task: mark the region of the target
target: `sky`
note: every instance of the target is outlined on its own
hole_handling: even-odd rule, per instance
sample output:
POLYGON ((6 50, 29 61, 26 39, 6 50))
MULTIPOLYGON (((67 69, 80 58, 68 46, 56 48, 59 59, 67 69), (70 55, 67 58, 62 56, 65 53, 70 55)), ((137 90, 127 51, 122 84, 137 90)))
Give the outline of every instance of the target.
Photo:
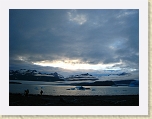
POLYGON ((139 9, 74 9, 76 10, 68 9, 24 9, 10 9, 9 12, 9 69, 35 69, 39 71, 48 72, 58 72, 65 75, 76 72, 79 73, 87 72, 94 73, 101 73, 104 71, 110 71, 133 72, 139 72, 139 9))

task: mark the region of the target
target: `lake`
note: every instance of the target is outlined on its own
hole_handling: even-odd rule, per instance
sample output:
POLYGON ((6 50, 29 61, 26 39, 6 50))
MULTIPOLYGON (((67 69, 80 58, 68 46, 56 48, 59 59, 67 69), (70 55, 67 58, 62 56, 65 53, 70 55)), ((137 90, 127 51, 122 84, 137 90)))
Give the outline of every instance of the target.
POLYGON ((11 80, 11 82, 19 82, 23 84, 9 84, 9 92, 12 93, 24 93, 24 90, 29 89, 29 94, 40 94, 40 91, 43 90, 43 95, 139 95, 139 87, 120 86, 86 86, 82 86, 87 89, 82 90, 78 90, 75 86, 64 85, 64 82, 52 82, 34 81, 25 81, 11 80))

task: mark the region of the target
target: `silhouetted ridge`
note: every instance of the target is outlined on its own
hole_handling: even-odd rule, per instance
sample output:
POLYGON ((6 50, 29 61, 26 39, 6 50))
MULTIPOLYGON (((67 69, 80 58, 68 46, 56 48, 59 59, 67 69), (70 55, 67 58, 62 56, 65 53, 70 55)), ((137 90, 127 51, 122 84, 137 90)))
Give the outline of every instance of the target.
POLYGON ((120 86, 125 85, 129 85, 132 81, 136 81, 134 80, 117 80, 119 81, 114 81, 116 85, 120 86))
POLYGON ((96 81, 92 83, 85 83, 87 82, 81 83, 76 83, 78 84, 73 83, 72 85, 83 86, 116 86, 116 84, 112 81, 96 81))

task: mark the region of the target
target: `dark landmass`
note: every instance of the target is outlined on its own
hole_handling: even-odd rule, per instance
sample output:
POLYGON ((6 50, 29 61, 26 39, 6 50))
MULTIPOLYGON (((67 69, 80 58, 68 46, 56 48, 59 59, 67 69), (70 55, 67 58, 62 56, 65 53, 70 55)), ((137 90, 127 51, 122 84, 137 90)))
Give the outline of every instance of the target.
POLYGON ((61 96, 43 95, 31 95, 25 96, 21 94, 14 94, 10 93, 9 96, 9 105, 12 106, 139 106, 139 95, 123 95, 105 96, 101 96, 97 95, 93 96, 64 96, 66 95, 61 96))
POLYGON ((21 84, 23 83, 17 82, 9 82, 9 84, 21 84))
POLYGON ((112 81, 96 81, 92 83, 85 83, 87 82, 81 83, 71 83, 71 85, 78 86, 116 86, 116 84, 112 81))
POLYGON ((132 81, 136 81, 134 80, 120 80, 116 81, 112 81, 118 86, 120 85, 120 86, 124 84, 127 85, 129 85, 132 81))
MULTIPOLYGON (((119 80, 119 81, 96 81, 91 83, 91 82, 90 83, 84 82, 83 83, 71 83, 70 85, 72 85, 72 86, 122 86, 122 85, 129 86, 130 83, 137 80, 119 80)), ((68 85, 69 85, 69 84, 68 85)))
POLYGON ((64 80, 56 77, 42 76, 25 76, 19 75, 21 76, 17 75, 19 76, 10 76, 9 79, 12 80, 20 80, 33 81, 44 81, 48 82, 59 81, 64 81, 64 80))

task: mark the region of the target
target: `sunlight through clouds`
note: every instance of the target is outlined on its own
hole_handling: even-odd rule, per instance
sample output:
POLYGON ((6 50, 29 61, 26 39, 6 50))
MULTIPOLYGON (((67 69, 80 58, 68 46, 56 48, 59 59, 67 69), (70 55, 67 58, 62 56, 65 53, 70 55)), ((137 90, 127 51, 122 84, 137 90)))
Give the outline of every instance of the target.
POLYGON ((121 65, 122 63, 122 61, 121 61, 117 63, 116 63, 112 64, 114 63, 108 64, 100 64, 102 63, 98 64, 89 64, 83 63, 78 60, 68 60, 64 61, 47 61, 33 62, 33 64, 43 66, 59 67, 65 69, 75 70, 82 69, 86 69, 101 70, 110 69, 110 68, 114 70, 120 70, 120 68, 118 67, 113 68, 113 66, 117 64, 117 65, 121 65))

